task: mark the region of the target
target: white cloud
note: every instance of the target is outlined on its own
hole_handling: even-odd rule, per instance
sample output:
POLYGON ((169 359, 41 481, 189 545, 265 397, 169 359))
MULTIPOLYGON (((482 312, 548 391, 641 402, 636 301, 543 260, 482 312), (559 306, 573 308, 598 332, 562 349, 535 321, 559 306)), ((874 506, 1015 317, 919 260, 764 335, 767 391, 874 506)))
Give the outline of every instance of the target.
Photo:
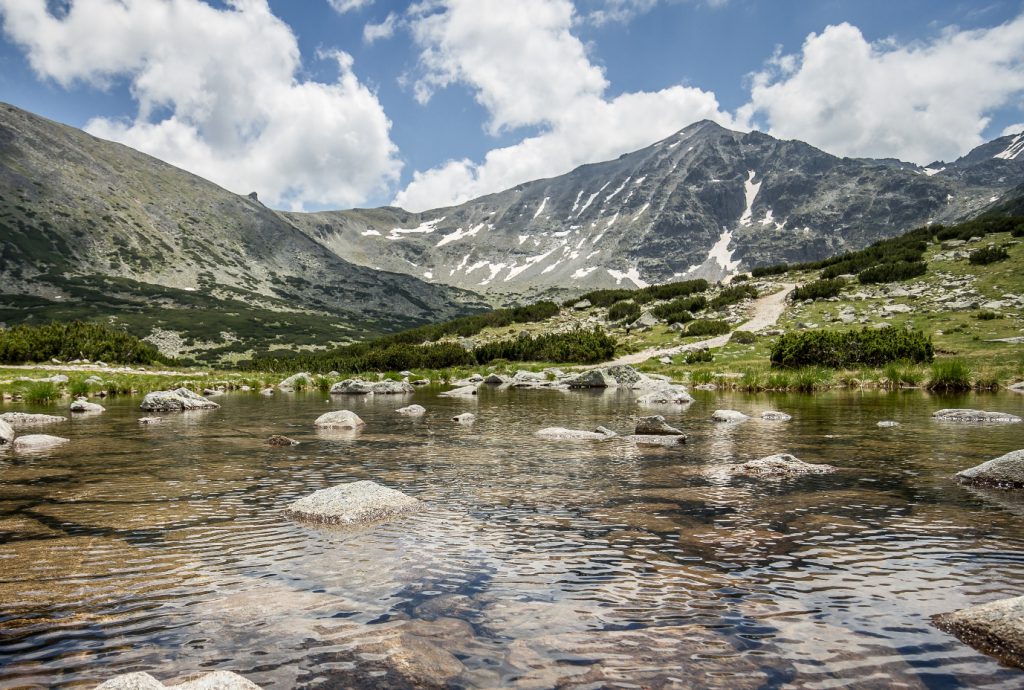
POLYGON ((989 114, 1024 92, 1024 15, 999 27, 969 31, 947 30, 932 42, 899 46, 890 41, 878 44, 867 43, 859 29, 848 24, 828 27, 819 34, 810 34, 798 55, 776 55, 762 71, 752 76, 751 101, 737 113, 742 122, 766 121, 770 134, 786 138, 798 138, 838 155, 900 158, 922 164, 938 159, 951 160, 983 142, 982 133, 990 121, 989 114))
POLYGON ((199 0, 76 0, 61 18, 47 12, 45 0, 0 0, 5 32, 25 49, 34 72, 63 86, 84 83, 101 87, 117 78, 127 78, 139 110, 134 120, 93 119, 85 128, 98 136, 117 140, 210 179, 240 194, 255 190, 270 204, 298 208, 305 204, 352 206, 396 181, 400 166, 389 133, 390 124, 377 98, 354 76, 351 56, 338 52, 320 56, 338 61, 338 78, 329 84, 298 79, 302 64, 297 42, 289 27, 272 14, 265 0, 234 0, 227 9, 217 9, 199 0))
POLYGON ((1019 134, 1024 132, 1024 121, 1019 123, 1013 124, 1008 126, 1001 132, 1001 136, 1006 136, 1019 134))
POLYGON ((372 23, 368 23, 364 26, 363 33, 363 39, 365 43, 372 44, 378 40, 390 38, 394 35, 398 19, 398 17, 394 12, 390 12, 383 22, 376 24, 372 23))
POLYGON ((340 13, 345 13, 363 8, 373 3, 373 0, 327 0, 333 9, 340 13))
POLYGON ((492 0, 449 0, 420 8, 412 18, 413 35, 421 48, 421 63, 425 72, 417 87, 426 99, 434 89, 456 83, 467 84, 491 117, 487 127, 493 132, 524 125, 541 126, 541 132, 516 144, 488 152, 482 162, 454 160, 426 171, 417 171, 409 185, 395 196, 396 204, 416 211, 460 202, 529 180, 562 174, 583 163, 609 159, 652 143, 699 119, 711 119, 732 126, 732 117, 721 111, 713 93, 678 85, 657 92, 626 93, 610 99, 603 96, 607 85, 602 71, 588 60, 583 44, 569 32, 574 20, 573 6, 567 1, 524 0, 515 4, 492 0))

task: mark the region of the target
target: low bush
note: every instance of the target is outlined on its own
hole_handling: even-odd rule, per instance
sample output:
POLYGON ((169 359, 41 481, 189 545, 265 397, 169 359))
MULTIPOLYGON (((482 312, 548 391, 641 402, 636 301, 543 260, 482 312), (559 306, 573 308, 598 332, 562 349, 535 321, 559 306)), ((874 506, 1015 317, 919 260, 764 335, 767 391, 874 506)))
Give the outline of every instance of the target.
POLYGON ((688 324, 683 334, 686 336, 712 336, 723 335, 731 331, 731 327, 727 322, 722 320, 700 319, 692 321, 688 324))
POLYGON ((905 280, 925 274, 928 266, 922 261, 900 261, 893 263, 885 263, 874 266, 863 271, 858 274, 858 279, 861 284, 885 283, 905 280))
POLYGON ((713 361, 714 359, 712 352, 706 348, 687 351, 684 355, 683 360, 685 364, 709 363, 713 361))
POLYGON ((928 390, 943 391, 963 391, 971 389, 971 369, 962 359, 938 360, 933 364, 930 378, 927 385, 928 390))
POLYGON ((757 290, 752 285, 742 284, 737 286, 724 289, 710 301, 709 306, 713 309, 718 309, 722 307, 737 303, 748 298, 756 298, 758 294, 757 290))
POLYGON ((155 347, 133 336, 105 325, 76 321, 68 323, 54 323, 38 326, 17 326, 0 331, 0 363, 11 364, 47 361, 54 358, 64 361, 78 359, 100 360, 110 363, 135 364, 150 364, 158 360, 159 353, 155 347))
POLYGON ((753 268, 751 271, 751 275, 755 278, 786 274, 789 270, 789 266, 785 262, 773 265, 753 268))
POLYGON ((677 322, 684 323, 693 319, 693 314, 704 309, 707 305, 707 299, 702 295, 696 295, 696 296, 677 298, 665 304, 657 306, 652 310, 652 314, 659 319, 670 323, 677 322))
POLYGON ((731 343, 746 344, 754 344, 757 340, 757 336, 753 332, 747 331, 741 331, 739 330, 732 333, 729 342, 731 343))
POLYGON ((890 362, 904 360, 908 362, 931 362, 934 357, 934 350, 930 339, 920 331, 910 331, 899 328, 888 327, 883 329, 867 328, 859 330, 820 330, 786 333, 772 345, 771 356, 772 366, 788 368, 819 366, 834 368, 844 368, 858 365, 880 367, 890 362))
POLYGON ((975 265, 986 265, 1008 259, 1009 255, 1007 248, 1004 246, 989 245, 989 246, 976 250, 970 253, 968 259, 970 264, 975 265))
POLYGON ((795 301, 814 300, 825 299, 838 296, 845 285, 845 281, 840 279, 823 279, 808 283, 793 290, 791 294, 791 299, 795 301))
POLYGON ((574 363, 592 363, 611 359, 614 355, 616 345, 615 340, 599 329, 589 330, 579 329, 564 333, 519 338, 488 344, 477 348, 474 352, 476 363, 485 364, 497 359, 506 359, 510 361, 544 361, 574 363))
POLYGON ((586 299, 590 301, 592 305, 600 307, 607 307, 621 300, 630 299, 639 305, 655 300, 666 300, 707 291, 709 284, 705 279, 695 279, 645 287, 637 290, 617 289, 606 289, 591 291, 565 303, 567 307, 579 300, 586 299))
POLYGON ((24 396, 25 401, 34 404, 45 404, 56 400, 59 396, 59 392, 56 385, 51 382, 36 381, 29 384, 25 391, 24 396))
POLYGON ((983 310, 976 314, 975 317, 976 319, 985 321, 990 320, 994 320, 998 319, 1003 318, 1003 315, 993 311, 989 310, 983 310))
POLYGON ((639 318, 641 311, 639 305, 631 301, 619 301, 610 306, 608 312, 608 319, 611 321, 618 321, 626 319, 633 320, 639 318))

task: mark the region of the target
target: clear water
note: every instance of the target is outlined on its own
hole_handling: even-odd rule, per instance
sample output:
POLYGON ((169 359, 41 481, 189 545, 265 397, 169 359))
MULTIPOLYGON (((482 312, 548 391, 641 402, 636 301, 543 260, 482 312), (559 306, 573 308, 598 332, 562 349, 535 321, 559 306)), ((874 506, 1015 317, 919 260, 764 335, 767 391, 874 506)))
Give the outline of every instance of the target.
POLYGON ((145 669, 164 681, 211 669, 233 669, 266 688, 454 687, 1019 688, 1024 672, 1005 667, 931 626, 930 615, 1024 592, 1024 497, 962 488, 949 479, 957 470, 1024 446, 1024 425, 970 426, 935 423, 929 413, 942 407, 965 406, 1024 414, 1024 396, 1009 394, 938 398, 919 392, 774 396, 704 393, 688 409, 656 409, 691 436, 684 448, 639 449, 622 443, 550 443, 531 436, 544 426, 590 429, 600 423, 626 433, 640 411, 628 394, 483 390, 479 400, 445 400, 429 389, 401 398, 227 395, 217 411, 168 415, 161 425, 138 426, 138 398, 109 400, 107 413, 38 431, 67 435, 73 443, 47 454, 0 456, 0 688, 89 686, 118 673, 145 669), (363 529, 314 528, 281 517, 284 505, 321 487, 369 478, 424 499, 427 509, 413 516, 363 529), (836 474, 781 481, 711 478, 709 468, 776 452, 840 466, 836 474), (369 425, 358 436, 318 436, 311 422, 326 409, 354 409, 369 425), (788 411, 794 421, 715 425, 708 419, 715 408, 788 411), (429 408, 427 419, 404 419, 392 410, 415 401, 429 408), (291 449, 268 448, 262 441, 275 432, 303 441, 291 449), (468 428, 447 420, 461 411, 475 411, 478 422, 468 428), (894 430, 875 427, 882 418, 903 422, 894 430))

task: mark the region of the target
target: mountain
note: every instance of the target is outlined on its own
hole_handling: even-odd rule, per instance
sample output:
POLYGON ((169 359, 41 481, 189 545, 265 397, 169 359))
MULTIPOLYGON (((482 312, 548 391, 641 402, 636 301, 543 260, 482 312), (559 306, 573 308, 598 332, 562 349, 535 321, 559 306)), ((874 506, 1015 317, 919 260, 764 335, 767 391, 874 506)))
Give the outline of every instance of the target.
POLYGON ((925 223, 952 221, 974 216, 1024 180, 1024 134, 994 140, 950 164, 938 162, 927 167, 892 160, 838 158, 800 141, 783 141, 759 132, 739 133, 704 120, 648 147, 607 162, 583 166, 558 177, 527 183, 456 206, 416 214, 393 208, 282 215, 328 249, 356 264, 415 275, 426 280, 486 293, 492 300, 510 302, 542 294, 619 286, 629 287, 690 277, 721 278, 740 269, 781 262, 814 260, 861 247, 925 223))
POLYGON ((251 198, 238 196, 202 179, 119 144, 109 142, 0 103, 0 320, 8 323, 85 317, 119 323, 138 336, 149 336, 169 354, 206 350, 209 356, 236 356, 255 347, 337 342, 452 317, 480 304, 471 294, 439 284, 431 284, 405 274, 382 272, 345 260, 292 225, 287 218, 251 198))

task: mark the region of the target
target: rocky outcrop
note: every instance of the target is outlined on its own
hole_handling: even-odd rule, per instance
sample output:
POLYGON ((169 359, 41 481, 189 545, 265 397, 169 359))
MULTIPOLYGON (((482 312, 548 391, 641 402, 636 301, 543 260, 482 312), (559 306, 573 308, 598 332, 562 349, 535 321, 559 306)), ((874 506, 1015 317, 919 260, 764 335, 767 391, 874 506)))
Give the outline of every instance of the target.
POLYGON ((13 427, 5 421, 0 420, 0 445, 5 445, 9 444, 14 440, 15 434, 13 427))
POLYGON ((48 425, 67 421, 66 417, 54 415, 26 413, 19 412, 0 413, 0 420, 10 424, 13 428, 18 429, 27 427, 48 425))
POLYGON ((367 395, 373 392, 373 387, 371 383, 360 379, 347 379, 333 384, 330 389, 330 394, 335 395, 367 395))
POLYGON ((513 387, 533 387, 539 385, 543 385, 548 383, 547 377, 544 373, 533 372, 525 370, 518 370, 508 383, 513 387))
POLYGON ((365 423, 358 415, 348 410, 337 410, 325 413, 315 420, 314 425, 319 428, 325 429, 348 430, 357 430, 365 427, 365 423))
POLYGON ((93 414, 105 412, 105 408, 101 405, 89 401, 85 398, 78 398, 70 404, 69 411, 75 413, 91 413, 93 414))
POLYGON ((590 431, 569 429, 560 427, 549 427, 537 431, 534 435, 539 438, 552 441, 604 441, 615 436, 597 431, 590 431))
POLYGON ((713 412, 711 419, 716 422, 725 423, 736 423, 748 420, 750 417, 743 413, 734 410, 720 409, 713 412))
POLYGON ((933 616, 932 621, 938 628, 952 634, 965 643, 984 653, 995 656, 1005 663, 1024 669, 1024 595, 990 602, 949 613, 933 616))
POLYGON ((473 413, 466 412, 452 417, 451 420, 458 423, 465 424, 471 424, 476 421, 476 417, 473 413))
POLYGON ((993 412, 970 409, 942 409, 933 413, 933 419, 940 421, 971 423, 1018 423, 1022 421, 1021 417, 1006 413, 998 412, 993 412))
POLYGON ((761 413, 760 418, 767 421, 792 421, 792 415, 778 411, 768 410, 761 413))
POLYGON ((213 671, 187 681, 169 686, 162 683, 148 673, 142 672, 136 672, 117 676, 97 686, 94 690, 165 690, 169 688, 176 690, 261 690, 259 686, 240 675, 227 671, 213 671))
POLYGON ((210 409, 218 409, 220 405, 201 396, 186 388, 182 387, 171 391, 157 391, 146 394, 139 408, 148 411, 180 411, 210 409))
POLYGON ((299 445, 299 442, 286 436, 274 434, 266 439, 265 444, 276 447, 291 447, 289 446, 299 445))
POLYGON ((1024 488, 1024 450, 1017 450, 957 473, 954 477, 958 482, 969 485, 988 486, 1002 488, 1024 488))
POLYGON ((665 418, 660 415, 642 417, 637 420, 634 434, 639 436, 654 435, 670 435, 674 436, 683 435, 683 432, 667 424, 665 418))
POLYGON ((438 397, 451 397, 455 398, 460 397, 473 397, 478 394, 477 385, 467 385, 444 392, 439 394, 438 397))
POLYGON ((789 454, 777 454, 746 462, 714 468, 709 472, 715 475, 765 477, 794 477, 806 475, 825 474, 835 472, 836 467, 825 464, 813 464, 804 462, 789 454))
POLYGON ((30 434, 32 435, 17 436, 13 442, 13 448, 17 451, 23 451, 42 450, 56 447, 69 442, 69 439, 50 435, 40 434, 30 434))
POLYGON ((413 404, 408 406, 396 409, 395 412, 405 416, 417 417, 422 416, 426 413, 426 409, 422 406, 417 404, 413 404))
POLYGON ((418 509, 421 504, 419 500, 401 492, 370 481, 365 480, 340 485, 317 491, 290 504, 285 510, 286 516, 305 521, 324 524, 358 524, 386 520, 418 509))
POLYGON ((308 386, 312 386, 314 382, 311 374, 307 372, 293 374, 277 384, 278 389, 285 392, 293 392, 299 385, 308 386))

